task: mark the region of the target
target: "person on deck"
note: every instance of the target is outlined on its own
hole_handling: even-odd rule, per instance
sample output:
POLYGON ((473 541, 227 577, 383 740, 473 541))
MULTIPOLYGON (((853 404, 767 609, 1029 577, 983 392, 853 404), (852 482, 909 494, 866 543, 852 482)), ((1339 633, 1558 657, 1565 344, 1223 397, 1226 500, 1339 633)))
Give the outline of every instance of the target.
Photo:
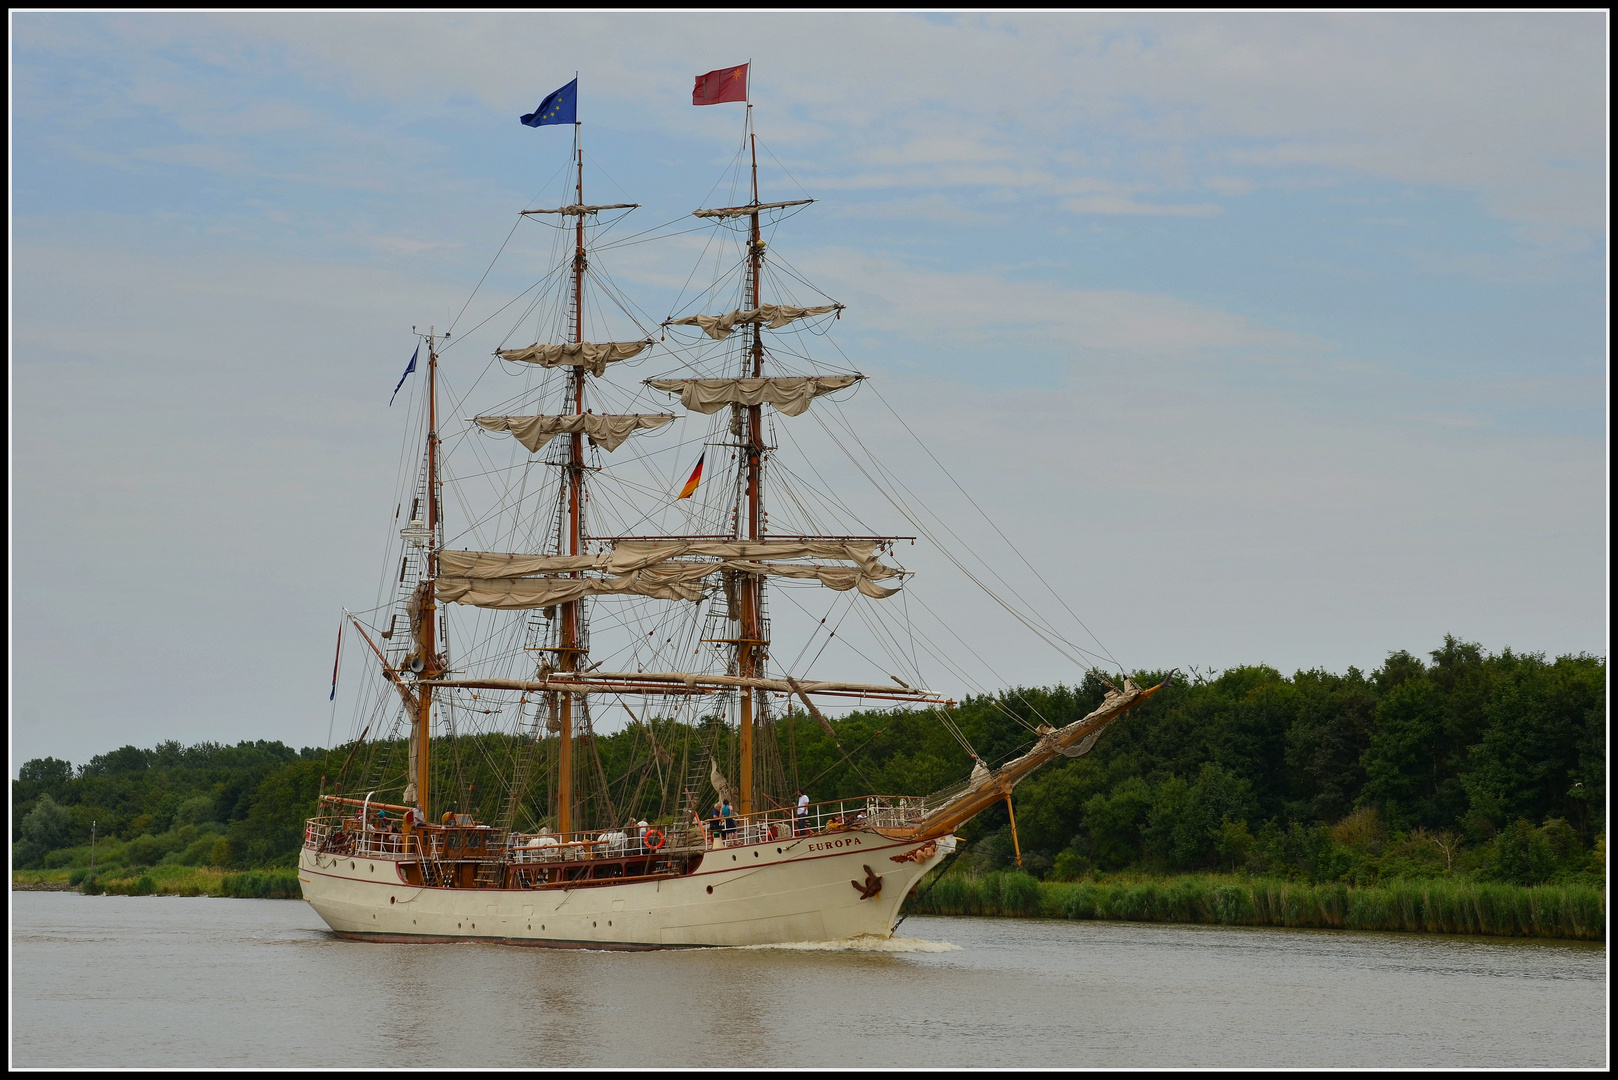
POLYGON ((714 803, 708 824, 710 841, 719 841, 723 839, 724 833, 724 822, 722 810, 720 803, 714 803))
POLYGON ((797 792, 795 831, 794 835, 799 836, 809 835, 808 818, 809 799, 805 792, 800 788, 797 792))
POLYGON ((722 823, 725 838, 728 843, 736 829, 736 820, 731 808, 730 802, 727 798, 723 802, 721 811, 722 823))

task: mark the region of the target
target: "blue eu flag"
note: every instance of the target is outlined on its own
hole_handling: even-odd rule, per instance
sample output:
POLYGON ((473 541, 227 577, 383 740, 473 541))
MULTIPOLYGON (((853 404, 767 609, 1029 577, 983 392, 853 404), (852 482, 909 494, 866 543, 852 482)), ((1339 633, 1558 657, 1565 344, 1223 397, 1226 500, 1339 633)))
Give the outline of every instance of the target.
POLYGON ((557 124, 572 124, 576 122, 577 86, 576 79, 547 96, 534 111, 521 117, 521 124, 534 127, 557 124))

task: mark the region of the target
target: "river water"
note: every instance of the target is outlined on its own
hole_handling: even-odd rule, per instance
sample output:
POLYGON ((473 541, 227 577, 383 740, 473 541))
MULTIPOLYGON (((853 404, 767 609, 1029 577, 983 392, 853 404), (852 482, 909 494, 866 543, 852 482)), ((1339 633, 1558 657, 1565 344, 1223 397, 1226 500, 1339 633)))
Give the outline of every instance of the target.
POLYGON ((304 902, 13 892, 12 899, 12 1065, 22 1067, 688 1066, 692 1067, 1601 1066, 1607 1063, 1606 953, 1603 945, 1397 934, 1008 919, 911 918, 896 940, 873 945, 608 953, 475 945, 381 945, 340 941, 304 902))

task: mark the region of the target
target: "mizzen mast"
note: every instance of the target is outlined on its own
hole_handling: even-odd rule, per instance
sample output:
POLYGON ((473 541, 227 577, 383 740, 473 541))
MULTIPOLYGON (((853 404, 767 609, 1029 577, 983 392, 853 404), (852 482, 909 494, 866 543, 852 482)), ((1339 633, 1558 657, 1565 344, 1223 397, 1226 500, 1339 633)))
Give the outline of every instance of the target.
POLYGON ((404 800, 415 805, 426 821, 430 804, 430 740, 435 681, 445 673, 437 641, 437 609, 436 594, 440 541, 441 480, 439 474, 439 440, 436 410, 437 336, 431 328, 425 337, 429 348, 425 507, 425 523, 413 520, 403 534, 419 545, 424 561, 423 583, 417 587, 412 602, 417 663, 410 664, 418 676, 413 697, 415 713, 409 747, 409 774, 404 800))

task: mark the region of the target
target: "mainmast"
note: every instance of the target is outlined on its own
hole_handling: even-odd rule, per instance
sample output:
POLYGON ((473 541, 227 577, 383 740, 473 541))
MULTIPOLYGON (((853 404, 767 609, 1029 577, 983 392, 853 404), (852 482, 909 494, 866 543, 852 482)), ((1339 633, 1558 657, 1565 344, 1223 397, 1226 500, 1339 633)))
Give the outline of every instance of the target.
MULTIPOLYGON (((573 791, 572 744, 573 694, 564 692, 560 697, 558 769, 559 779, 557 822, 558 832, 571 832, 573 791)), ((584 462, 583 433, 576 431, 571 436, 565 483, 567 492, 566 553, 575 557, 581 553, 581 503, 584 462)), ((576 671, 580 649, 579 600, 563 603, 558 668, 564 672, 576 671)), ((584 240, 584 214, 582 210, 577 216, 573 265, 573 342, 583 342, 582 307, 582 289, 586 263, 584 240)), ((576 415, 584 413, 583 401, 586 372, 582 365, 571 368, 572 379, 571 396, 572 411, 576 415)), ((576 137, 577 176, 576 200, 583 207, 583 168, 582 141, 576 137)))
POLYGON ((423 685, 424 681, 440 678, 443 672, 436 643, 437 607, 435 589, 438 567, 440 487, 436 409, 436 379, 437 359, 435 334, 430 328, 427 340, 429 345, 426 519, 427 540, 425 576, 428 586, 422 590, 420 645, 423 665, 416 689, 416 741, 418 749, 415 781, 418 805, 424 819, 429 820, 430 734, 434 691, 432 685, 423 685))
MULTIPOLYGON (((758 675, 767 642, 762 637, 762 576, 741 575, 740 592, 742 623, 736 650, 738 675, 746 679, 758 675)), ((762 405, 748 406, 747 442, 745 446, 747 472, 745 537, 752 540, 763 538, 760 508, 763 452, 762 405)), ((739 729, 740 787, 740 815, 745 818, 754 812, 754 690, 742 689, 739 729)), ((761 239, 756 144, 756 133, 752 131, 750 102, 747 114, 752 159, 750 233, 748 269, 752 308, 760 307, 760 272, 764 246, 761 239)), ((755 378, 763 377, 762 322, 753 322, 750 356, 744 361, 744 376, 755 378)), ((738 534, 744 524, 738 521, 738 534)))

